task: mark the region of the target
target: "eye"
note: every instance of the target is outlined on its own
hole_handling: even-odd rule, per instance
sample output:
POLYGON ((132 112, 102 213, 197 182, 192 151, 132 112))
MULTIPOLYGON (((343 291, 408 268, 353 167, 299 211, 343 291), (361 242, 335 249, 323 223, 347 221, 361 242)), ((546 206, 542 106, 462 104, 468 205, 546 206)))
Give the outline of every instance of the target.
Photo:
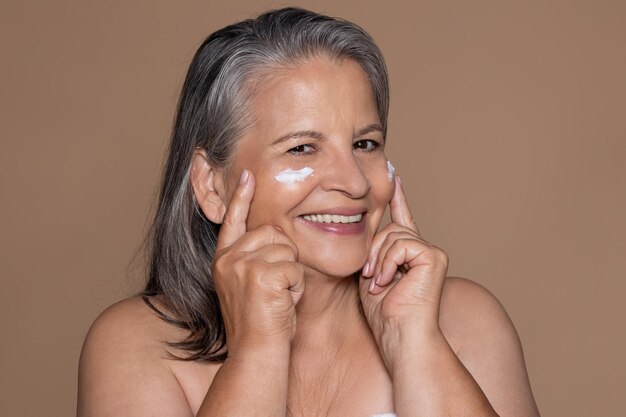
POLYGON ((293 155, 307 155, 313 153, 315 149, 314 148, 311 144, 303 144, 292 148, 288 150, 288 154, 289 153, 293 155))
POLYGON ((358 149, 363 150, 367 152, 371 152, 379 148, 381 145, 380 143, 374 140, 366 139, 362 140, 359 140, 355 142, 354 141, 353 147, 354 149, 358 149))

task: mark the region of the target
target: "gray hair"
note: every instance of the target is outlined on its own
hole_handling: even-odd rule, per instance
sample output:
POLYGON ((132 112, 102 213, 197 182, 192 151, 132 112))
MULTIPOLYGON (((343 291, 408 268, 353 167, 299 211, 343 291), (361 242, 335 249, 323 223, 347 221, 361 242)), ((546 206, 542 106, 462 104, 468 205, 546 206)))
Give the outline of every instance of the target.
POLYGON ((183 86, 175 120, 156 213, 149 239, 150 244, 148 281, 142 294, 144 300, 164 320, 190 331, 187 340, 169 343, 172 347, 186 351, 185 360, 223 361, 226 357, 226 341, 223 321, 211 274, 211 268, 219 227, 207 219, 196 206, 189 180, 189 173, 195 148, 205 148, 210 164, 226 167, 230 164, 237 141, 253 121, 247 105, 259 84, 255 83, 273 68, 300 64, 315 56, 323 56, 336 60, 351 59, 362 67, 371 84, 383 132, 386 137, 389 97, 388 76, 382 53, 368 34, 354 23, 296 8, 285 8, 265 13, 256 18, 230 25, 210 35, 200 46, 191 63, 183 86), (152 301, 157 295, 163 307, 157 307, 152 301))

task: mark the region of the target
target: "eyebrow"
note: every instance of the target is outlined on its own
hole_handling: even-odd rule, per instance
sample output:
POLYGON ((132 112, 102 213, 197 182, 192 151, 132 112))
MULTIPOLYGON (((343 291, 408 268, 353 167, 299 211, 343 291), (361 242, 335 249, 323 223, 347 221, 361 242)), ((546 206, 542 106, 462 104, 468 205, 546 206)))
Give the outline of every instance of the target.
MULTIPOLYGON (((284 135, 275 140, 272 144, 275 145, 282 142, 292 139, 296 139, 302 137, 307 137, 318 140, 325 139, 325 135, 319 131, 309 130, 302 130, 300 131, 292 132, 284 135)), ((375 123, 367 126, 361 129, 355 133, 353 137, 354 139, 372 132, 378 132, 383 133, 384 131, 382 127, 379 123, 375 123)))
POLYGON ((275 145, 282 142, 292 139, 303 137, 308 137, 319 140, 326 138, 322 133, 317 131, 311 130, 302 130, 300 131, 292 132, 282 136, 275 140, 272 144, 275 145))
POLYGON ((384 129, 383 128, 379 123, 375 123, 367 126, 355 133, 354 137, 352 138, 356 139, 358 137, 368 134, 372 132, 377 132, 384 133, 384 129))

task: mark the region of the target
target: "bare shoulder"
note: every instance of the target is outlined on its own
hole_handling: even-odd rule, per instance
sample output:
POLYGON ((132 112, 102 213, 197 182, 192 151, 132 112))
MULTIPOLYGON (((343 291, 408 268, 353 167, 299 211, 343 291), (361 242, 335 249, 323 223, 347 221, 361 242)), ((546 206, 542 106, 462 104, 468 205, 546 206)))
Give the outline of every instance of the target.
POLYGON ((466 348, 474 342, 482 341, 485 335, 490 336, 507 337, 519 341, 514 327, 504 307, 492 293, 479 284, 466 278, 454 277, 448 277, 445 282, 441 303, 440 316, 440 325, 452 346, 459 349, 466 348))
POLYGON ((163 341, 172 336, 172 327, 158 317, 152 309, 139 297, 133 297, 113 304, 101 313, 92 325, 85 340, 81 359, 89 359, 92 355, 102 356, 106 354, 106 359, 111 358, 118 360, 128 357, 136 356, 156 361, 166 356, 163 341))
POLYGON ((500 416, 539 416, 531 390, 521 343, 515 328, 504 307, 492 293, 482 286, 466 278, 450 277, 446 279, 442 296, 440 314, 440 326, 447 340, 459 359, 478 383, 500 416))
POLYGON ((85 340, 80 360, 79 371, 78 416, 102 416, 106 415, 129 416, 157 415, 190 416, 191 412, 182 389, 176 378, 167 365, 166 341, 176 336, 172 326, 162 320, 138 296, 116 303, 102 312, 92 325, 85 340), (163 401, 164 396, 168 402, 163 401))
POLYGON ((86 345, 98 338, 103 337, 107 339, 112 338, 124 338, 130 342, 141 343, 147 342, 143 335, 152 335, 156 333, 162 333, 167 327, 164 322, 157 317, 152 309, 139 297, 132 297, 118 302, 105 309, 97 318, 94 322, 89 331, 86 345))

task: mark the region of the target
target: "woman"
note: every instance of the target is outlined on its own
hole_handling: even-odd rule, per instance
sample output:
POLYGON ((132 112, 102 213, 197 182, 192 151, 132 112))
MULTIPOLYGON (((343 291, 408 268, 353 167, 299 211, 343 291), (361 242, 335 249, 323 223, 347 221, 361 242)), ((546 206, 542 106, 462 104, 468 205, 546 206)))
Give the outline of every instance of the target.
POLYGON ((289 7, 221 29, 206 40, 193 59, 182 91, 153 231, 149 280, 143 296, 122 301, 106 310, 92 326, 84 346, 80 366, 78 416, 319 416, 365 416, 393 412, 398 415, 537 416, 518 337, 504 310, 491 294, 469 280, 446 278, 447 258, 443 251, 422 239, 412 218, 400 182, 385 154, 389 85, 382 55, 370 37, 354 24, 289 7), (391 223, 378 231, 385 207, 390 206, 391 223))

